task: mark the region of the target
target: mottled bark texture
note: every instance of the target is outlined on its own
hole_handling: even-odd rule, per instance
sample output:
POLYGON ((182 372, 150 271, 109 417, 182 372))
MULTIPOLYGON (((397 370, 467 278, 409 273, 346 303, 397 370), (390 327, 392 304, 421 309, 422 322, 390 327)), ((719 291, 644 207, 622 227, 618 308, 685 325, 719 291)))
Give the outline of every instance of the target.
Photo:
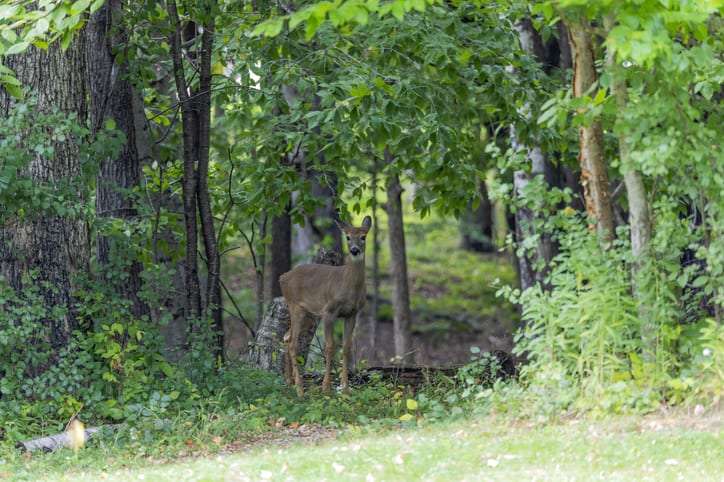
MULTIPOLYGON (((607 170, 604 160, 603 132, 600 120, 596 119, 591 122, 579 127, 579 161, 581 168, 581 184, 584 189, 584 195, 587 213, 595 222, 597 231, 604 246, 614 238, 613 212, 611 203, 607 170)), ((590 94, 589 90, 597 80, 594 49, 589 31, 591 26, 585 21, 575 21, 567 24, 573 56, 574 69, 573 92, 575 97, 582 97, 590 94)), ((578 115, 585 115, 585 110, 581 110, 578 115)))
MULTIPOLYGON (((401 195, 403 191, 397 173, 389 173, 387 181, 387 203, 386 208, 388 220, 388 237, 390 252, 390 272, 392 279, 394 291, 393 296, 393 327, 395 351, 395 356, 401 364, 407 364, 412 361, 410 323, 411 325, 411 315, 405 239, 401 195)), ((386 150, 385 157, 388 164, 392 162, 392 155, 386 150)))
MULTIPOLYGON (((122 11, 121 0, 110 0, 90 17, 88 28, 89 40, 87 54, 90 95, 90 116, 92 133, 96 134, 107 120, 113 120, 126 139, 116 157, 102 159, 97 179, 96 198, 97 214, 99 218, 118 218, 130 222, 138 215, 131 191, 139 186, 141 179, 141 159, 137 132, 143 128, 137 125, 139 105, 142 101, 129 80, 129 70, 126 62, 120 63, 116 62, 115 54, 127 41, 128 36, 120 22, 122 11)), ((148 313, 148 308, 138 295, 141 288, 141 276, 142 266, 126 243, 104 236, 98 236, 96 249, 98 262, 101 266, 99 274, 117 290, 119 296, 130 301, 133 315, 140 316, 148 313), (125 271, 125 276, 118 279, 119 270, 125 271)))
MULTIPOLYGON (((555 253, 555 248, 549 234, 541 232, 536 228, 536 221, 539 216, 529 207, 519 207, 515 214, 515 238, 518 245, 523 245, 526 239, 538 237, 535 249, 518 255, 519 276, 521 289, 525 290, 537 283, 543 285, 551 261, 555 253)), ((551 166, 540 146, 530 141, 527 145, 521 141, 514 126, 510 128, 511 144, 515 150, 524 151, 530 166, 530 173, 521 170, 514 172, 514 195, 518 198, 522 198, 530 181, 538 177, 542 178, 546 184, 551 185, 553 176, 551 166)), ((546 61, 546 53, 540 36, 529 19, 527 18, 515 25, 523 51, 543 65, 546 61)), ((521 113, 526 117, 530 117, 527 105, 521 113)))
MULTIPOLYGON (((15 290, 22 290, 25 282, 38 284, 47 311, 63 311, 59 316, 49 316, 44 322, 49 329, 49 340, 53 347, 59 348, 67 344, 72 331, 78 326, 74 304, 74 275, 87 272, 90 252, 87 222, 79 216, 61 216, 51 211, 27 213, 23 218, 7 215, 0 229, 0 274, 15 290), (33 270, 37 279, 33 282, 26 277, 33 270)), ((77 31, 68 49, 62 51, 58 42, 54 42, 46 51, 31 46, 21 54, 8 56, 2 60, 16 72, 18 80, 36 96, 38 110, 49 113, 54 109, 77 118, 77 122, 84 125, 87 120, 86 30, 77 31)), ((77 140, 69 136, 62 141, 53 141, 55 155, 51 158, 34 156, 21 174, 30 178, 36 184, 55 186, 67 183, 71 188, 70 195, 74 203, 84 204, 84 186, 78 185, 77 180, 81 179, 81 166, 77 140)), ((0 88, 0 115, 7 115, 13 107, 15 101, 0 88)))

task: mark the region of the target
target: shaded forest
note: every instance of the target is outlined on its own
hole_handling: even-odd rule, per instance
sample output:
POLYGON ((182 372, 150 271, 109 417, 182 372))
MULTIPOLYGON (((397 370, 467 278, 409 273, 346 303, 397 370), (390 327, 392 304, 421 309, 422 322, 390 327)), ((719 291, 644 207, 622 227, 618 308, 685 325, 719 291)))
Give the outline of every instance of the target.
POLYGON ((719 407, 724 383, 724 207, 722 6, 714 1, 577 2, 572 0, 483 2, 416 0, 138 2, 134 0, 17 1, 0 6, 0 445, 64 430, 69 421, 144 431, 148 440, 160 440, 203 413, 227 413, 240 424, 197 436, 235 440, 239 433, 292 424, 411 424, 483 412, 545 417, 653 412, 666 407, 719 407))

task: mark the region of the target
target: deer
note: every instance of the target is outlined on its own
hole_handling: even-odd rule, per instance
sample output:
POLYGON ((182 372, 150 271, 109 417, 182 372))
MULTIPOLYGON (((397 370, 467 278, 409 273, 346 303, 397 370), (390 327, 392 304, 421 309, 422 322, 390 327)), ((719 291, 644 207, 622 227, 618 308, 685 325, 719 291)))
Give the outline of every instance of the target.
POLYGON ((344 265, 336 266, 317 264, 307 264, 301 265, 280 276, 279 280, 283 296, 289 308, 290 324, 284 339, 287 345, 285 377, 288 384, 295 387, 299 398, 304 396, 302 369, 297 360, 300 335, 316 327, 316 320, 321 319, 324 328, 325 348, 325 372, 322 384, 323 393, 331 392, 331 377, 332 363, 335 351, 333 331, 334 323, 339 318, 344 318, 343 349, 341 372, 341 387, 346 393, 349 389, 349 368, 351 361, 352 339, 357 316, 361 313, 366 301, 365 268, 365 239, 371 227, 371 217, 366 215, 360 227, 355 227, 335 219, 335 223, 345 237, 349 255, 344 265))

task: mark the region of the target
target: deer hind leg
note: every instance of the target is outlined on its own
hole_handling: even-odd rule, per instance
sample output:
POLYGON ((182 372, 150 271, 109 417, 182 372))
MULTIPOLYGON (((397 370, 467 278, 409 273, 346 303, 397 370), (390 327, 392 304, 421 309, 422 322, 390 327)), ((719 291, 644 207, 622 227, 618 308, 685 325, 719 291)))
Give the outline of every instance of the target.
POLYGON ((343 351, 341 375, 341 382, 342 388, 345 392, 349 392, 349 368, 351 364, 351 358, 353 335, 356 320, 354 316, 345 319, 343 340, 343 351))
POLYGON ((293 379, 293 383, 296 387, 297 395, 302 398, 304 394, 303 380, 297 358, 298 354, 299 339, 305 314, 301 308, 296 306, 290 307, 290 322, 289 337, 287 353, 287 365, 293 379))
POLYGON ((329 393, 331 390, 331 377, 332 365, 334 357, 334 324, 335 318, 331 315, 325 315, 322 320, 324 327, 325 349, 325 372, 322 385, 322 389, 324 393, 329 393))
POLYGON ((284 363, 283 369, 283 373, 285 381, 291 387, 294 383, 293 372, 290 353, 289 349, 290 345, 291 335, 291 329, 289 329, 284 336, 283 341, 284 345, 286 349, 284 355, 283 363, 284 363))

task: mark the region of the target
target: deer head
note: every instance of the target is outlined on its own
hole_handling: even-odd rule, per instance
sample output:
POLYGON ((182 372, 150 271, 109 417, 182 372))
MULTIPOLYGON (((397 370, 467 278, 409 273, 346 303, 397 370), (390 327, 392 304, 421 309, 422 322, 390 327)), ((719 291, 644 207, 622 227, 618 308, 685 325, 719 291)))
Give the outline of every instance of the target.
POLYGON ((370 229, 371 225, 371 217, 366 215, 360 227, 355 227, 337 220, 335 220, 335 223, 342 232, 344 234, 351 260, 354 261, 359 261, 364 259, 366 236, 370 229))

